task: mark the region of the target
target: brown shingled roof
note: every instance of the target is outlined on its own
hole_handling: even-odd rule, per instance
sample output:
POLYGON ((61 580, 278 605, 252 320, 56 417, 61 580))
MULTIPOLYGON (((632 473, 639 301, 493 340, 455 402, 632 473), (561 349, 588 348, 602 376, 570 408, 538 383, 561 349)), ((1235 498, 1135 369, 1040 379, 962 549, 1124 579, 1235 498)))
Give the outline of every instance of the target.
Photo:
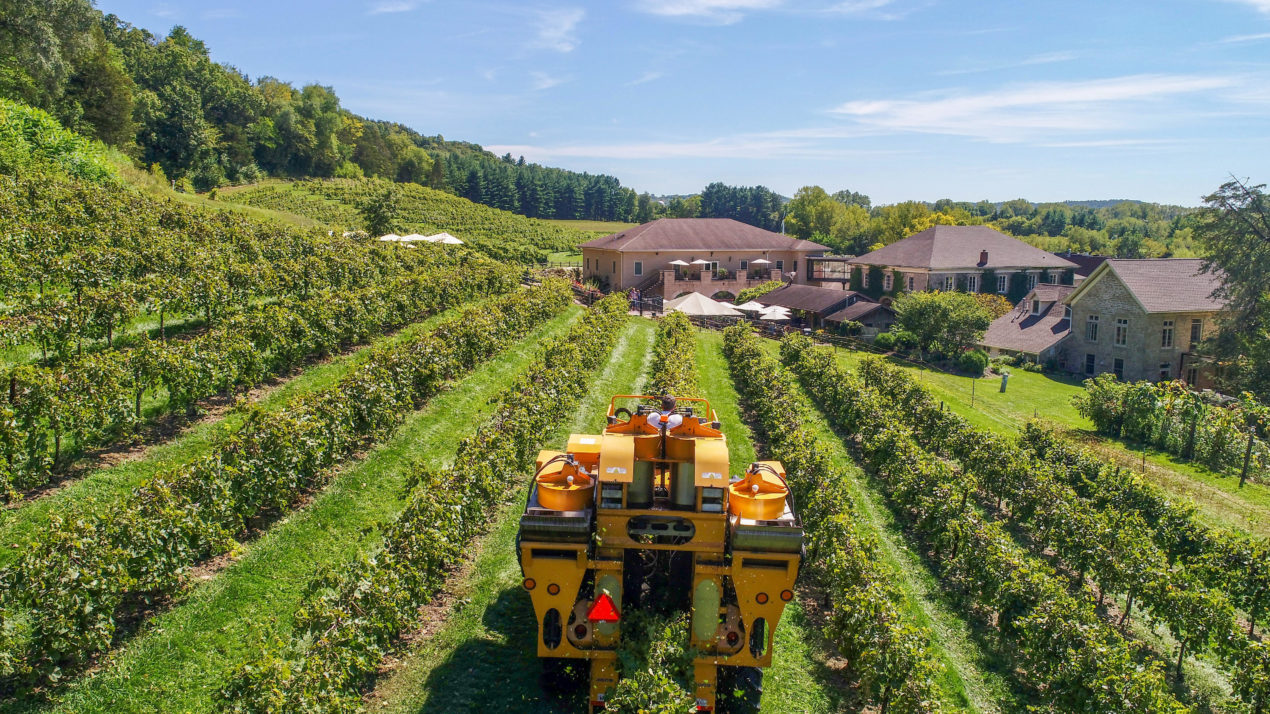
MULTIPOLYGON (((1030 308, 1032 297, 1037 297, 1043 304, 1055 299, 1054 290, 1047 290, 1045 294, 1040 294, 1042 286, 1038 285, 1036 290, 1020 303, 1015 309, 993 321, 980 342, 984 346, 1001 350, 1038 354, 1058 343, 1070 333, 1070 320, 1065 317, 1066 305, 1060 301, 1053 302, 1039 315, 1031 315, 1030 308)), ((1067 292, 1074 289, 1069 286, 1047 286, 1043 288, 1064 288, 1067 292)))
POLYGON ((755 298, 755 301, 765 305, 774 305, 816 313, 823 314, 842 309, 851 299, 870 300, 865 296, 857 292, 803 285, 791 284, 755 298))
POLYGON ((827 321, 836 322, 859 321, 866 316, 878 310, 889 312, 894 312, 890 307, 877 303, 862 300, 831 314, 827 315, 824 319, 827 321))
POLYGON ((958 226, 938 225, 851 260, 851 264, 873 265, 897 268, 905 267, 941 270, 955 269, 1048 268, 1060 270, 1077 267, 1074 263, 1023 242, 986 226, 958 226), (989 253, 987 263, 981 263, 982 251, 989 253))
POLYGON ((581 248, 626 251, 698 250, 770 251, 828 251, 827 247, 810 241, 798 239, 727 218, 663 218, 581 244, 581 248))
POLYGON ((1224 301, 1212 297, 1212 292, 1222 285, 1223 277, 1221 273, 1201 273, 1204 260, 1200 259, 1158 258, 1154 259, 1108 259, 1105 264, 1107 268, 1114 272, 1149 313, 1168 312, 1195 312, 1220 311, 1225 305, 1224 301))

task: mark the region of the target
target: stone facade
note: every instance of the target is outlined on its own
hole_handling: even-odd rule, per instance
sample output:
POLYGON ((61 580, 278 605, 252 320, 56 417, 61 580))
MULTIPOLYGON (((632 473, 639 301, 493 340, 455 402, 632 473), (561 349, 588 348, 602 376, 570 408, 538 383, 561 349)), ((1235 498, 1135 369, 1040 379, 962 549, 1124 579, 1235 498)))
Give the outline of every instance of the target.
POLYGON ((1198 337, 1202 339, 1211 336, 1217 329, 1214 312, 1147 313, 1122 281, 1111 271, 1071 303, 1072 316, 1070 336, 1065 340, 1060 351, 1060 367, 1068 371, 1089 376, 1109 371, 1128 381, 1184 378, 1193 383, 1203 381, 1198 374, 1186 374, 1193 360, 1192 321, 1199 320, 1198 337), (1165 346, 1165 327, 1171 321, 1171 345, 1165 346), (1097 324, 1095 339, 1091 339, 1091 324, 1097 324))
MULTIPOLYGON (((627 290, 637 287, 649 295, 658 294, 671 299, 681 292, 702 292, 709 295, 722 290, 732 292, 773 279, 789 279, 806 253, 797 251, 710 250, 688 251, 629 251, 603 250, 583 247, 583 279, 595 279, 609 290, 627 290), (703 276, 701 266, 690 266, 676 272, 670 261, 679 260, 689 263, 699 259, 713 262, 727 277, 716 280, 713 275, 703 276), (657 279, 664 273, 674 278, 675 274, 693 276, 694 280, 677 280, 671 286, 657 279), (750 261, 761 258, 769 260, 768 264, 750 265, 750 261)), ((800 275, 795 272, 794 283, 805 283, 805 271, 800 275)))

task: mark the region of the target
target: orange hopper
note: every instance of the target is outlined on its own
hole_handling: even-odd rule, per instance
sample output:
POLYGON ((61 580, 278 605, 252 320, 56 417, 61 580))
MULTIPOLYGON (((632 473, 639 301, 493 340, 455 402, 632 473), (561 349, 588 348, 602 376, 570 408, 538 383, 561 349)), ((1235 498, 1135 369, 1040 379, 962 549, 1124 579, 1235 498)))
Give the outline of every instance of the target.
POLYGON ((779 477, 765 471, 756 471, 747 472, 745 478, 729 485, 729 496, 728 509, 730 513, 744 518, 758 520, 778 520, 784 512, 788 489, 779 477))

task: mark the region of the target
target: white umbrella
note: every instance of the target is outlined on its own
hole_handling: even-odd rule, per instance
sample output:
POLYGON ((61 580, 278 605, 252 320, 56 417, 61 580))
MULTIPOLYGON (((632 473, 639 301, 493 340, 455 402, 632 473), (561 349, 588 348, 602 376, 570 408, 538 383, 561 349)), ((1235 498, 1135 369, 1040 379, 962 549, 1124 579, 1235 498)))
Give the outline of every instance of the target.
POLYGON ((776 305, 771 305, 762 310, 760 314, 765 316, 768 315, 782 315, 788 319, 791 315, 789 308, 776 305))
POLYGON ((414 233, 401 237, 401 241, 404 242, 425 241, 428 240, 425 236, 417 233, 414 233))
POLYGON ((690 265, 688 264, 690 263, 677 259, 669 262, 670 265, 686 267, 690 265))
POLYGON ((452 245, 458 245, 464 242, 445 231, 428 237, 427 240, 431 242, 452 245))
POLYGON ((693 292, 688 295, 666 302, 667 311, 678 311, 689 315, 706 316, 722 316, 737 317, 743 314, 732 306, 724 303, 717 302, 700 293, 693 292))
POLYGON ((380 241, 399 242, 401 241, 401 237, 393 233, 389 233, 379 238, 380 241))
POLYGON ((750 312, 762 312, 767 310, 769 307, 755 301, 751 300, 743 304, 735 306, 738 310, 750 312))
POLYGON ((749 264, 754 265, 766 264, 770 264, 771 261, 762 258, 754 260, 750 261, 749 260, 749 264))
POLYGON ((787 309, 774 307, 761 313, 758 319, 762 321, 783 321, 791 319, 791 315, 787 309))
POLYGON ((710 265, 710 261, 699 259, 692 261, 691 265, 710 265))

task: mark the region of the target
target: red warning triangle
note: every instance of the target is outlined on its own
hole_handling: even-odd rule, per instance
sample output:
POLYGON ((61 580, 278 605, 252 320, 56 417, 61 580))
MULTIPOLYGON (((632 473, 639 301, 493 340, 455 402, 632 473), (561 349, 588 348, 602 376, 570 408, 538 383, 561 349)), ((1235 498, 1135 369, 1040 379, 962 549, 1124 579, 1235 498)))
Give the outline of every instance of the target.
POLYGON ((619 614, 611 597, 606 593, 602 592, 589 610, 587 617, 591 622, 619 622, 619 614))

